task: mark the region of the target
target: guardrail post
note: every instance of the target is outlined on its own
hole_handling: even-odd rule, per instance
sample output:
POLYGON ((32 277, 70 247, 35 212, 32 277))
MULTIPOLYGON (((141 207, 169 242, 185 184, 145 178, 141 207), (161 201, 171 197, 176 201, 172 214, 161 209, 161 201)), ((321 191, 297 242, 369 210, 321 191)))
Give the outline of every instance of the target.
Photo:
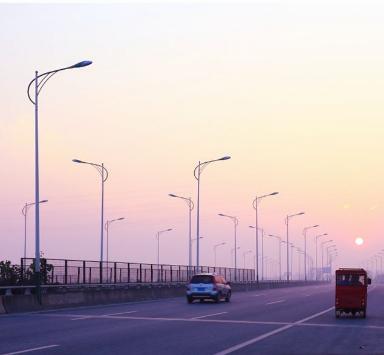
POLYGON ((117 270, 117 264, 118 263, 114 262, 114 282, 116 285, 117 278, 117 274, 116 276, 117 270))
POLYGON ((140 272, 139 281, 141 284, 142 280, 142 265, 140 262, 139 267, 140 272))
POLYGON ((83 264, 83 282, 85 285, 86 281, 86 263, 84 259, 83 264))
POLYGON ((102 284, 103 282, 103 263, 101 260, 99 263, 99 283, 102 284))
POLYGON ((129 284, 130 280, 130 263, 127 264, 128 272, 128 279, 127 281, 129 284))
POLYGON ((64 263, 64 283, 67 284, 67 279, 68 275, 67 268, 67 260, 65 260, 64 263))
POLYGON ((150 265, 151 275, 151 283, 153 283, 153 264, 150 265))

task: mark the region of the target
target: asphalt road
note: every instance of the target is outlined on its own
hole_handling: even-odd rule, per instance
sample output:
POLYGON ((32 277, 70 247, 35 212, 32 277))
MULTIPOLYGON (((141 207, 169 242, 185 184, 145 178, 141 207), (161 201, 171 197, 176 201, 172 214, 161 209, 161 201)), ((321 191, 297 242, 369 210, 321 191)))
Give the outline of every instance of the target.
POLYGON ((34 354, 180 354, 295 354, 309 355, 314 354, 384 354, 384 286, 371 284, 368 299, 367 319, 347 318, 336 319, 334 315, 334 286, 319 286, 297 287, 234 293, 230 304, 224 302, 217 304, 209 302, 188 304, 184 298, 177 298, 112 305, 66 309, 45 312, 4 315, 0 316, 0 355, 29 353, 34 354))

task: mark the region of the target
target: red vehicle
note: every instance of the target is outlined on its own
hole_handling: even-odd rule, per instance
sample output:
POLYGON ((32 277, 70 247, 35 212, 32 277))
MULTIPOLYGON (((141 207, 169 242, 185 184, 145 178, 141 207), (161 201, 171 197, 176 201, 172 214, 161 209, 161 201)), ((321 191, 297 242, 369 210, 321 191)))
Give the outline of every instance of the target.
POLYGON ((342 268, 337 270, 336 271, 336 282, 335 305, 335 312, 336 318, 339 318, 342 313, 351 313, 354 317, 358 312, 364 318, 366 317, 367 297, 367 286, 371 283, 371 279, 367 277, 367 273, 364 269, 354 268, 342 268))

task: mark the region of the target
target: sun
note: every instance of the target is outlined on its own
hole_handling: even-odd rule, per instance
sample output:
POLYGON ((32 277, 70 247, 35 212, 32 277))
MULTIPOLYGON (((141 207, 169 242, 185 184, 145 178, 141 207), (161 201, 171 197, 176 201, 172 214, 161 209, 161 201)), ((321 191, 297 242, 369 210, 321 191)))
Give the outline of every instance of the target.
POLYGON ((364 243, 364 239, 360 237, 357 237, 355 240, 355 244, 359 246, 360 246, 364 243))

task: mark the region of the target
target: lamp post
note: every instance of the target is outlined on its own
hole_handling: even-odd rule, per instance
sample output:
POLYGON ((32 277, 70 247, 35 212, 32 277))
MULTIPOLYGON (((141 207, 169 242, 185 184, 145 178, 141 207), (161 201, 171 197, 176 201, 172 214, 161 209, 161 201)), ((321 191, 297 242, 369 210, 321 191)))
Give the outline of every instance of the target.
MULTIPOLYGON (((261 246, 261 279, 264 280, 264 229, 262 228, 258 228, 261 233, 262 233, 261 246)), ((249 228, 254 229, 256 229, 256 227, 251 225, 250 224, 249 228)))
POLYGON ((253 252, 251 251, 253 250, 247 250, 249 251, 245 251, 243 254, 244 264, 244 270, 246 267, 246 255, 253 252))
POLYGON ((157 264, 158 280, 160 280, 160 235, 162 234, 174 230, 171 228, 163 230, 157 232, 156 234, 157 242, 157 264))
POLYGON ((122 217, 115 219, 111 220, 107 220, 105 224, 105 227, 107 239, 107 266, 108 268, 109 258, 109 226, 114 222, 126 219, 123 217, 122 217))
POLYGON ((235 280, 237 280, 237 234, 238 218, 234 216, 225 215, 225 214, 220 213, 217 215, 224 217, 226 217, 232 220, 234 224, 234 250, 235 248, 234 255, 234 259, 235 265, 234 263, 235 269, 235 280))
POLYGON ((318 279, 318 256, 317 241, 318 239, 324 236, 326 236, 329 234, 325 233, 324 234, 318 235, 315 237, 315 249, 316 255, 315 259, 316 271, 316 282, 318 279))
POLYGON ((199 261, 200 251, 199 247, 200 225, 200 180, 201 174, 204 169, 208 164, 219 161, 227 160, 231 158, 230 156, 224 156, 224 157, 217 159, 201 162, 199 161, 198 165, 195 167, 194 172, 194 176, 197 181, 197 201, 196 222, 196 236, 197 240, 196 251, 196 264, 197 272, 199 272, 199 267, 200 259, 199 261))
MULTIPOLYGON (((27 214, 29 207, 36 204, 35 202, 31 203, 25 203, 25 204, 22 210, 22 214, 24 215, 24 259, 26 259, 27 255, 27 214)), ((42 200, 37 203, 39 204, 48 202, 48 200, 42 200)))
POLYGON ((294 217, 297 216, 302 215, 306 212, 299 212, 299 213, 288 215, 287 214, 285 222, 286 224, 286 234, 287 252, 287 281, 289 281, 289 220, 294 217))
POLYGON ((226 244, 227 243, 224 242, 214 245, 214 266, 216 269, 217 254, 217 250, 216 250, 217 248, 226 244))
POLYGON ((306 282, 307 280, 307 244, 307 231, 310 229, 319 227, 319 225, 312 225, 314 226, 309 226, 304 228, 303 230, 304 242, 304 278, 306 282))
POLYGON ((255 211, 255 246, 256 262, 255 260, 256 268, 255 272, 256 280, 258 283, 259 281, 259 259, 258 254, 259 256, 258 249, 258 229, 259 231, 258 224, 258 204, 261 200, 262 199, 269 196, 277 195, 280 192, 271 192, 273 193, 263 195, 261 196, 256 196, 254 200, 253 201, 252 205, 255 211))
POLYGON ((232 258, 232 254, 235 254, 235 250, 239 250, 241 248, 239 247, 235 248, 237 249, 233 248, 231 250, 231 260, 232 258))
POLYGON ((269 234, 268 236, 278 239, 279 253, 279 280, 283 279, 282 278, 281 261, 281 247, 282 241, 281 237, 275 235, 269 234))
POLYGON ((190 197, 188 198, 180 196, 173 194, 167 194, 171 197, 178 198, 183 200, 187 203, 189 212, 189 226, 188 247, 189 245, 188 252, 188 269, 189 273, 191 271, 192 261, 192 242, 191 229, 191 225, 192 211, 194 207, 194 204, 191 198, 190 197))
POLYGON ((324 275, 323 268, 323 256, 324 248, 323 248, 325 244, 332 242, 334 241, 331 239, 326 241, 325 241, 321 243, 321 259, 322 263, 321 266, 322 264, 321 275, 321 280, 323 280, 323 273, 324 275))
POLYGON ((100 232, 101 230, 100 237, 100 262, 103 262, 103 246, 104 242, 103 238, 104 224, 104 184, 107 180, 109 175, 108 170, 104 167, 104 163, 100 164, 92 163, 93 162, 88 162, 77 159, 73 159, 71 160, 75 163, 85 164, 93 166, 99 173, 101 177, 101 227, 100 232))
POLYGON ((41 303, 41 294, 40 285, 41 281, 40 266, 40 222, 39 203, 40 199, 39 194, 40 190, 39 185, 39 132, 38 119, 39 113, 38 98, 42 89, 50 78, 57 73, 65 70, 84 67, 93 63, 90 61, 83 61, 71 66, 53 70, 40 74, 36 70, 34 79, 28 84, 27 91, 28 98, 35 107, 34 114, 35 119, 34 121, 35 125, 34 129, 35 137, 35 203, 36 207, 35 212, 35 261, 34 268, 36 279, 38 302, 41 303), (34 88, 34 98, 32 98, 30 91, 33 84, 34 88))

